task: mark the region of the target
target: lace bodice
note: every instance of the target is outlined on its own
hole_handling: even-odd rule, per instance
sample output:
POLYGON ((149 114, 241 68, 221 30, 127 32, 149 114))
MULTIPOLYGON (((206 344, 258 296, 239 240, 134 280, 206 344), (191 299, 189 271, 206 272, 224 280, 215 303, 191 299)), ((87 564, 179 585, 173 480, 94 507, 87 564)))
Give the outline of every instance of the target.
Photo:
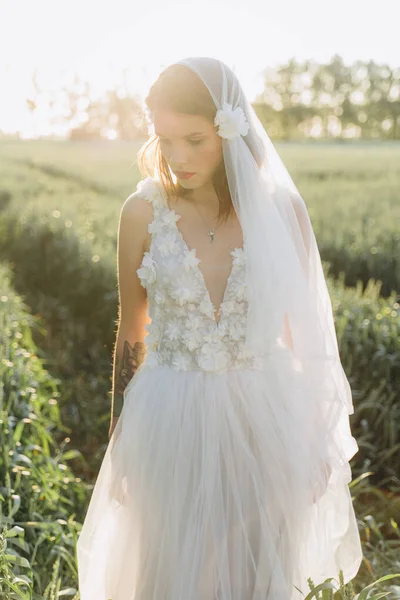
POLYGON ((215 317, 215 308, 212 302, 201 271, 195 249, 189 249, 176 223, 182 217, 169 207, 161 183, 151 178, 147 178, 138 183, 137 190, 153 207, 153 219, 148 228, 151 238, 149 251, 145 252, 137 274, 147 293, 151 323, 145 326, 148 333, 145 338, 146 350, 145 362, 149 366, 166 364, 177 370, 224 371, 230 369, 259 368, 260 364, 256 356, 245 349, 244 342, 248 303, 246 293, 245 270, 245 246, 232 249, 232 265, 219 311, 220 317, 218 322, 215 317))

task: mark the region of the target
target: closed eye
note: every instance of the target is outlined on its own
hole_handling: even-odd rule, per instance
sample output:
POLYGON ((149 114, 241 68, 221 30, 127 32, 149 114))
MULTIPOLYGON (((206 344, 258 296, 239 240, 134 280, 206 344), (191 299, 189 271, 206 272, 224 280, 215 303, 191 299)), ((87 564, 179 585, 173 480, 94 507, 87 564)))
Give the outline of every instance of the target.
MULTIPOLYGON (((205 140, 201 139, 199 140, 188 140, 188 142, 192 145, 198 145, 200 144, 205 140)), ((160 143, 165 143, 169 142, 169 140, 160 138, 160 143)))

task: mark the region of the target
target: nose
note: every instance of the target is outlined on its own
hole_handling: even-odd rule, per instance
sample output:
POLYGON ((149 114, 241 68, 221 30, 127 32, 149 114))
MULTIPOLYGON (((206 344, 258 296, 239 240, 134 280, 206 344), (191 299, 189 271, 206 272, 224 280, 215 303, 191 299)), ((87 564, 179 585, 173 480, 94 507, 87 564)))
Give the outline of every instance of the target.
POLYGON ((173 165, 176 170, 185 170, 182 168, 187 162, 187 151, 184 149, 174 148, 176 149, 170 149, 167 153, 167 159, 170 164, 173 165))

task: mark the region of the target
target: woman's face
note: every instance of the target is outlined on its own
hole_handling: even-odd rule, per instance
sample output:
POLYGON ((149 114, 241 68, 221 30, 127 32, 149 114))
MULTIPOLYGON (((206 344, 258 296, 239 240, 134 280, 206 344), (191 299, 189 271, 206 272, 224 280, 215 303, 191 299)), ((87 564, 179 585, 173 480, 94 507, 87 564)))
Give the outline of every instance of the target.
POLYGON ((211 179, 215 170, 223 159, 222 138, 217 134, 215 126, 204 117, 176 113, 167 111, 155 110, 153 116, 154 132, 159 137, 161 153, 176 176, 181 186, 188 189, 195 189, 208 183, 211 179), (180 172, 195 173, 192 177, 186 179, 180 177, 180 172))

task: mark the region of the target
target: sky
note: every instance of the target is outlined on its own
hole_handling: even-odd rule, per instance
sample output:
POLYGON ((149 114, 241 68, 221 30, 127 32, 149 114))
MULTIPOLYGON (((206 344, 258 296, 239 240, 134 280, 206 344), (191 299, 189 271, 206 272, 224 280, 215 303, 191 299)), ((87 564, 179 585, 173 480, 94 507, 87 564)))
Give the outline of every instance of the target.
POLYGON ((328 62, 334 54, 340 54, 347 65, 358 59, 386 63, 393 67, 400 67, 400 45, 398 41, 398 24, 400 20, 400 0, 337 0, 333 3, 319 0, 179 0, 149 0, 142 2, 134 0, 0 0, 0 130, 7 132, 21 131, 27 138, 47 132, 46 114, 36 116, 35 125, 26 106, 26 98, 32 94, 32 76, 35 71, 41 88, 54 89, 70 80, 75 71, 89 82, 97 95, 117 84, 123 68, 130 92, 144 96, 161 71, 176 60, 191 56, 210 56, 222 60, 234 70, 250 100, 262 89, 262 69, 287 62, 290 58, 328 62))

